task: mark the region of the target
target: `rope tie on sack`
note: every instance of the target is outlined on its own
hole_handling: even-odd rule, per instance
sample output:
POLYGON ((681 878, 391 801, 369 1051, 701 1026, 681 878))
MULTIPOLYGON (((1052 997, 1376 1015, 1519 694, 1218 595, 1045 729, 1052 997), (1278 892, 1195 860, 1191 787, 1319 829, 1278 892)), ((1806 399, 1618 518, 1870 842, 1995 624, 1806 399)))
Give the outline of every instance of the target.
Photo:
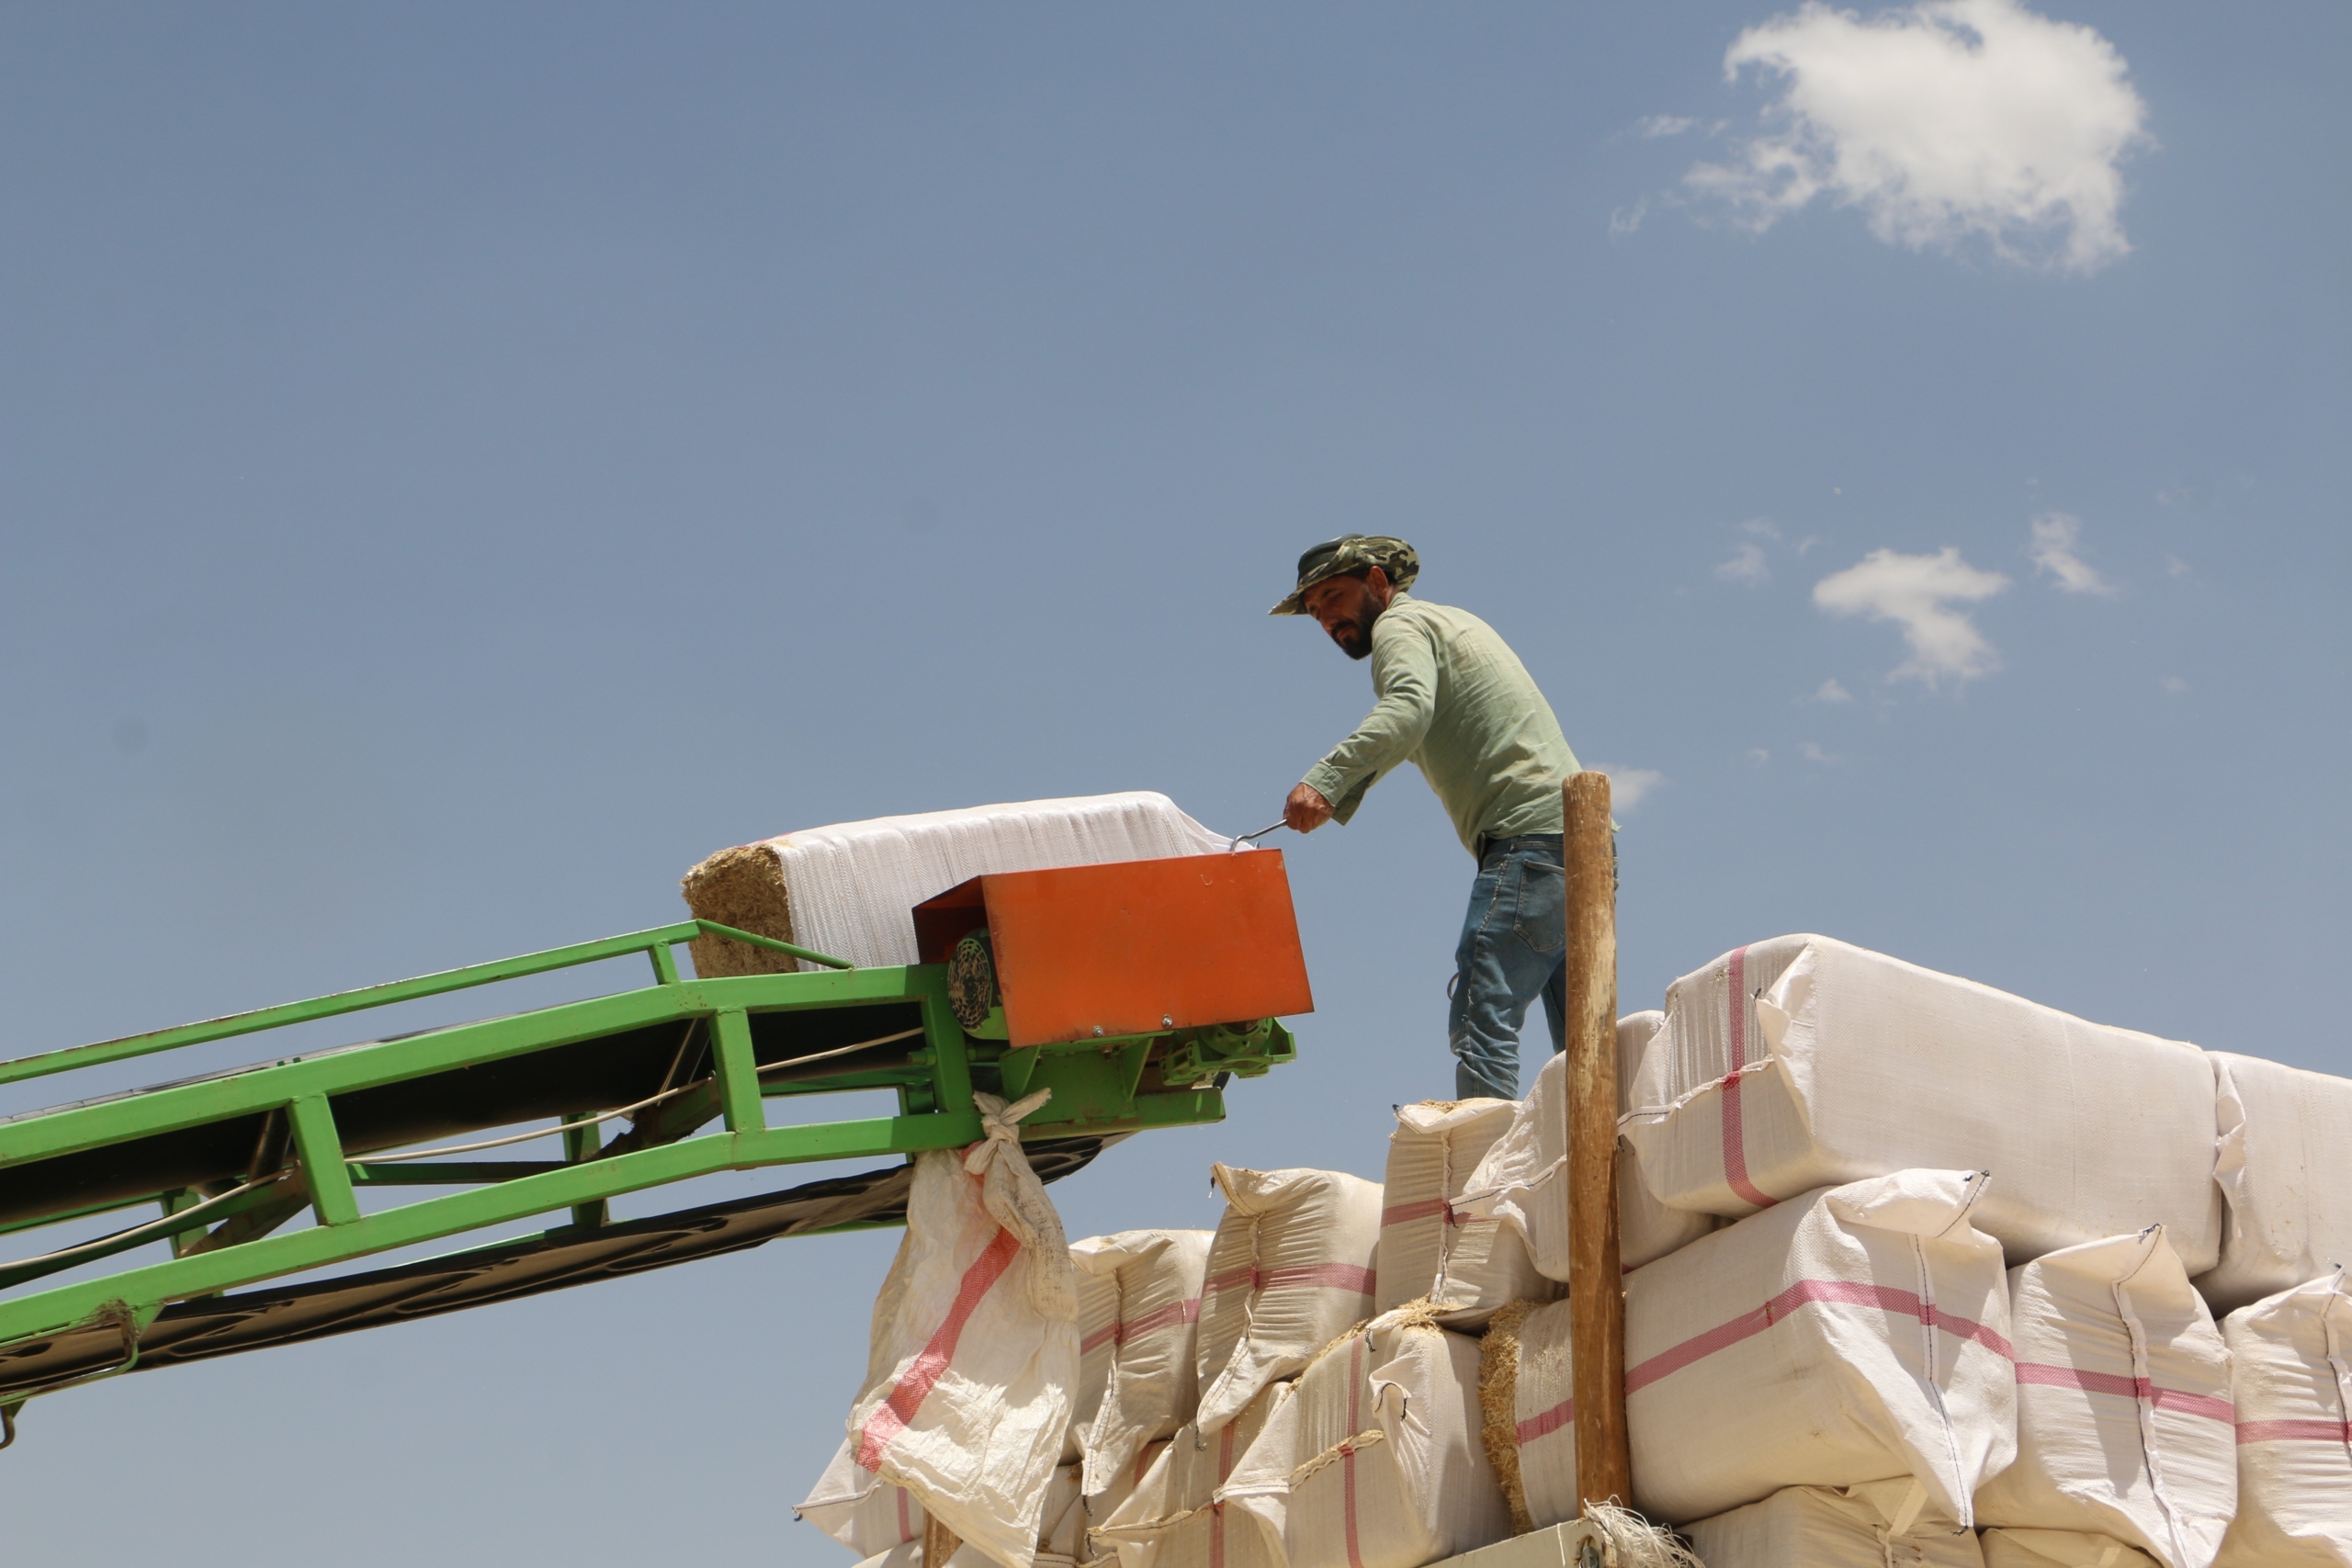
POLYGON ((998 1096, 977 1090, 973 1097, 981 1117, 983 1138, 967 1151, 964 1161, 966 1171, 976 1176, 986 1176, 1005 1146, 1018 1150, 1021 1137, 1018 1122, 1050 1101, 1052 1091, 1047 1086, 1009 1105, 998 1096))

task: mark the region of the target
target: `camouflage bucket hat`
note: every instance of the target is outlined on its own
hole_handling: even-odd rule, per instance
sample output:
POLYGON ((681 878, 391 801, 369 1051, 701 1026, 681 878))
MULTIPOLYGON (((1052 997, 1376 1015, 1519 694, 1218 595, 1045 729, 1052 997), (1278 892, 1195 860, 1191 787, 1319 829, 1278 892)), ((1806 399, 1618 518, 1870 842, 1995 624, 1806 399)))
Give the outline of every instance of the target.
POLYGON ((1408 590, 1419 573, 1418 555, 1410 545, 1393 536, 1349 535, 1315 546, 1298 558, 1296 588, 1268 612, 1275 615, 1304 614, 1303 600, 1306 590, 1327 580, 1379 566, 1397 591, 1408 590))

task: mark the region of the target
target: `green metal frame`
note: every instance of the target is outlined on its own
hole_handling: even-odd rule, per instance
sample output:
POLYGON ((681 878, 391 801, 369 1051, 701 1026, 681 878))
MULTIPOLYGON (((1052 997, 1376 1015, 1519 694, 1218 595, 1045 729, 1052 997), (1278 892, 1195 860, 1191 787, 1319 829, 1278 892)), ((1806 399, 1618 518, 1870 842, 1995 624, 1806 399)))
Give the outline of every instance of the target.
MULTIPOLYGON (((165 1304, 567 1209, 575 1226, 601 1224, 611 1198, 715 1172, 959 1147, 982 1136, 974 1082, 1014 1095, 1052 1088, 1052 1100, 1023 1123, 1024 1138, 1095 1135, 1220 1121, 1226 1072, 1253 1075, 1295 1053, 1279 1022, 1007 1052, 1001 1043, 968 1038, 949 1009, 944 964, 868 968, 710 922, 695 920, 0 1064, 0 1083, 18 1081, 636 953, 649 957, 655 979, 647 987, 307 1057, 301 1056, 121 1098, 63 1107, 0 1126, 0 1168, 95 1149, 214 1122, 280 1111, 289 1126, 294 1164, 288 1176, 224 1200, 177 1190, 136 1200, 160 1206, 161 1219, 75 1250, 71 1260, 0 1265, 0 1292, 114 1252, 166 1243, 170 1258, 0 1301, 0 1348, 105 1319, 124 1325, 128 1367, 135 1363, 138 1333, 165 1304), (564 1159, 389 1162, 344 1155, 333 1103, 341 1095, 668 1022, 707 1022, 712 1075, 661 1111, 662 1142, 627 1136, 605 1147, 595 1126, 564 1127, 564 1159), (788 1082, 761 1080, 749 1019, 758 1012, 908 1002, 921 1006, 922 1041, 905 1067, 788 1082), (820 964, 820 970, 709 979, 683 978, 672 948, 711 934, 820 964), (763 1102, 775 1096, 889 1088, 899 1093, 898 1115, 770 1128, 763 1102), (363 1213, 356 1187, 464 1183, 470 1189, 363 1213), (1156 1043, 1159 1060, 1187 1066, 1145 1087, 1156 1043), (317 1223, 277 1235, 271 1228, 307 1206, 317 1223)), ((110 1204, 17 1223, 9 1230, 49 1224, 131 1204, 110 1204)))

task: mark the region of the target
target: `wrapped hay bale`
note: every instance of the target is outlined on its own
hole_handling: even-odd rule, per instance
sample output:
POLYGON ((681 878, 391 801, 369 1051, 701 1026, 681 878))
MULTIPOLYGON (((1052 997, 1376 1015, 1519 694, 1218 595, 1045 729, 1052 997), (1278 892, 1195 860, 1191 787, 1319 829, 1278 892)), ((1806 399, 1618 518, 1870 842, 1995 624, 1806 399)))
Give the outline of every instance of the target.
POLYGON ((2106 1534, 2139 1549, 2169 1568, 2210 1568, 2237 1505, 2236 1447, 2229 1351, 2159 1225, 2144 1232, 2055 1251, 2012 1272, 2010 1335, 2017 1360, 2018 1458, 1976 1493, 1976 1517, 1984 1525, 2106 1534))
POLYGON ((1789 1487, 1758 1503, 1688 1525, 1684 1531, 1706 1568, 1986 1568, 1974 1532, 1921 1515, 1924 1490, 1917 1483, 1887 1482, 1838 1490, 1812 1487, 1789 1487))
POLYGON ((2222 1324, 2223 1337, 2232 1353, 2239 1474, 2238 1511, 2216 1562, 2222 1568, 2352 1568, 2352 1300, 2343 1269, 2234 1312, 2222 1324))
POLYGON ((1102 1290, 1110 1297, 1106 1319, 1081 1339, 1082 1382, 1088 1355, 1104 1356, 1105 1374, 1085 1442, 1086 1488, 1089 1496, 1107 1490, 1148 1443, 1170 1436, 1195 1414, 1198 1394, 1197 1325, 1213 1232, 1188 1230, 1136 1230, 1080 1242, 1071 1248, 1086 1290, 1102 1290))
POLYGON ((1204 1434, 1216 1432, 1271 1382, 1296 1374, 1318 1348, 1369 1314, 1376 1292, 1375 1262, 1381 1227, 1382 1189, 1352 1175, 1308 1169, 1254 1171, 1216 1164, 1211 1173, 1227 1201, 1212 1245, 1202 1298, 1196 1349, 1200 1394, 1196 1424, 1204 1434))
MULTIPOLYGON (((1083 1568, 1090 1561, 1085 1555, 1085 1515, 1080 1494, 1079 1466, 1058 1466, 1046 1491, 1038 1542, 1032 1556, 1024 1560, 1022 1568, 1083 1568)), ((856 1568, 938 1568, 927 1559, 925 1526, 917 1524, 915 1536, 865 1559, 856 1568)), ((946 1561, 946 1568, 1004 1568, 976 1546, 959 1542, 946 1561)), ((928 1540, 942 1539, 934 1533, 928 1540)))
POLYGON ((2015 1456, 2016 1389, 2010 1359, 2007 1283, 1998 1243, 1972 1224, 1984 1180, 1972 1173, 1918 1170, 1824 1189, 1713 1233, 1626 1277, 1625 1382, 1634 1505, 1656 1520, 1706 1518, 1795 1485, 1850 1487, 1882 1480, 1917 1478, 1933 1515, 1970 1525, 1974 1492, 2015 1456))
POLYGON ((2225 1201, 2224 1232, 2219 1265, 2196 1280, 2215 1313, 2222 1314, 2319 1277, 2340 1262, 2352 1260, 2352 1079, 2310 1072, 2248 1056, 2214 1053, 2208 1055, 2215 1081, 2218 1132, 2216 1176, 2225 1201))
POLYGON ((1326 1348, 1300 1376, 1289 1398, 1280 1403, 1222 1489, 1227 1506, 1253 1515, 1282 1547, 1290 1568, 1413 1568, 1504 1539, 1511 1533, 1510 1515, 1479 1439, 1478 1343, 1442 1329, 1420 1308, 1384 1314, 1326 1348))
POLYGON ((1222 1489, 1266 1426, 1271 1413, 1293 1393, 1291 1383, 1280 1382, 1264 1389, 1218 1431, 1207 1434, 1189 1424, 1163 1444, 1153 1445, 1148 1469, 1125 1497, 1095 1499, 1091 1540, 1097 1562, 1114 1551, 1122 1568, 1286 1568, 1275 1542, 1254 1520, 1225 1504, 1222 1489))
POLYGON ((2086 1021, 2005 993, 1822 937, 1800 934, 1737 949, 1670 987, 1665 1027, 1645 1058, 1624 1127, 1650 1190, 1670 1207, 1739 1217, 1817 1188, 1915 1168, 1991 1169, 1999 1179, 1971 1222, 2002 1242, 2011 1263, 2160 1222, 2192 1275, 2211 1268, 2220 1250, 2220 1196, 2212 1182, 2212 1073, 2196 1046, 2086 1021))
POLYGON ((1071 1244, 1070 1252, 1076 1273, 1080 1355, 1071 1414, 1059 1459, 1065 1463, 1080 1461, 1085 1456, 1088 1436, 1099 1414, 1116 1349, 1119 1300, 1116 1280, 1096 1274, 1087 1268, 1087 1250, 1100 1237, 1071 1244))
MULTIPOLYGON (((860 966, 911 964, 918 959, 910 909, 915 906, 980 874, 1227 852, 1233 843, 1187 817, 1161 794, 1132 793, 1008 804, 877 818, 801 830, 718 852, 691 869, 681 886, 694 916, 842 958, 860 966)), ((798 961, 711 935, 691 944, 696 974, 705 977, 781 972, 803 966, 798 961)))
POLYGON ((1495 1314, 1481 1343, 1481 1433, 1483 1446, 1511 1512, 1515 1532, 1522 1533, 1575 1519, 1581 1512, 1577 1482, 1572 1344, 1567 1301, 1512 1303, 1495 1314))
POLYGON ((1984 1530, 1980 1541, 1985 1568, 2155 1568, 2154 1560, 2131 1546, 2102 1534, 2056 1530, 1994 1529, 1984 1530))
MULTIPOLYGON (((1568 1206, 1566 1170, 1566 1057, 1555 1054, 1542 1068, 1508 1129, 1482 1159, 1456 1206, 1461 1213, 1498 1217, 1523 1241, 1540 1275, 1563 1282, 1568 1275, 1568 1206)), ((1630 1270, 1664 1256, 1714 1229, 1719 1222, 1710 1214, 1666 1207, 1645 1187, 1630 1149, 1621 1144, 1617 1158, 1622 1265, 1630 1270)), ((1628 1109, 1632 1086, 1665 1014, 1652 1010, 1618 1020, 1620 1111, 1628 1109)), ((1551 1292, 1533 1291, 1523 1293, 1533 1299, 1551 1292)))
MULTIPOLYGON (((1083 1496, 1084 1514, 1087 1526, 1087 1543, 1080 1555, 1080 1562, 1107 1564, 1125 1562, 1115 1542, 1095 1539, 1095 1529, 1107 1523, 1132 1497, 1169 1448, 1170 1439, 1163 1439, 1145 1445, 1130 1462, 1112 1476, 1102 1491, 1083 1496)), ((1141 1557, 1141 1549, 1135 1549, 1129 1556, 1141 1557)))
POLYGON ((1442 1324, 1464 1328, 1480 1327, 1496 1310, 1514 1299, 1547 1297, 1557 1292, 1537 1269, 1521 1235, 1493 1215, 1482 1215, 1456 1206, 1485 1155, 1509 1132, 1521 1109, 1517 1101, 1476 1098, 1459 1101, 1427 1101, 1397 1108, 1387 1156, 1377 1258, 1377 1311, 1384 1312, 1425 1298, 1442 1324))

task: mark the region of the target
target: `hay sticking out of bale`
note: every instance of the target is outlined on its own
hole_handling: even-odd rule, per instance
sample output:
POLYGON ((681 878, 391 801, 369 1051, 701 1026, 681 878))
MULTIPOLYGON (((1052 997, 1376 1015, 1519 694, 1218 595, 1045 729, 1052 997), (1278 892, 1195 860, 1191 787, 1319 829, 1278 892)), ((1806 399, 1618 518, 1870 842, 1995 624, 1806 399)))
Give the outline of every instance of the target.
POLYGON ((1606 1503, 1586 1506, 1581 1516, 1606 1540, 1608 1568, 1706 1568, 1702 1562, 1679 1537, 1630 1510, 1606 1503))
MULTIPOLYGON (((680 884, 684 897, 693 916, 781 942, 796 941, 781 859, 774 846, 762 843, 720 850, 691 869, 680 884)), ((705 978, 794 972, 799 963, 788 956, 706 933, 691 942, 690 951, 696 976, 705 978)))
POLYGON ((1479 1391, 1482 1415, 1481 1441, 1510 1510, 1515 1533, 1525 1534, 1536 1528, 1527 1503, 1517 1442, 1516 1392, 1521 1327, 1528 1314, 1543 1303, 1529 1299, 1507 1303, 1490 1320, 1482 1344, 1479 1391))

